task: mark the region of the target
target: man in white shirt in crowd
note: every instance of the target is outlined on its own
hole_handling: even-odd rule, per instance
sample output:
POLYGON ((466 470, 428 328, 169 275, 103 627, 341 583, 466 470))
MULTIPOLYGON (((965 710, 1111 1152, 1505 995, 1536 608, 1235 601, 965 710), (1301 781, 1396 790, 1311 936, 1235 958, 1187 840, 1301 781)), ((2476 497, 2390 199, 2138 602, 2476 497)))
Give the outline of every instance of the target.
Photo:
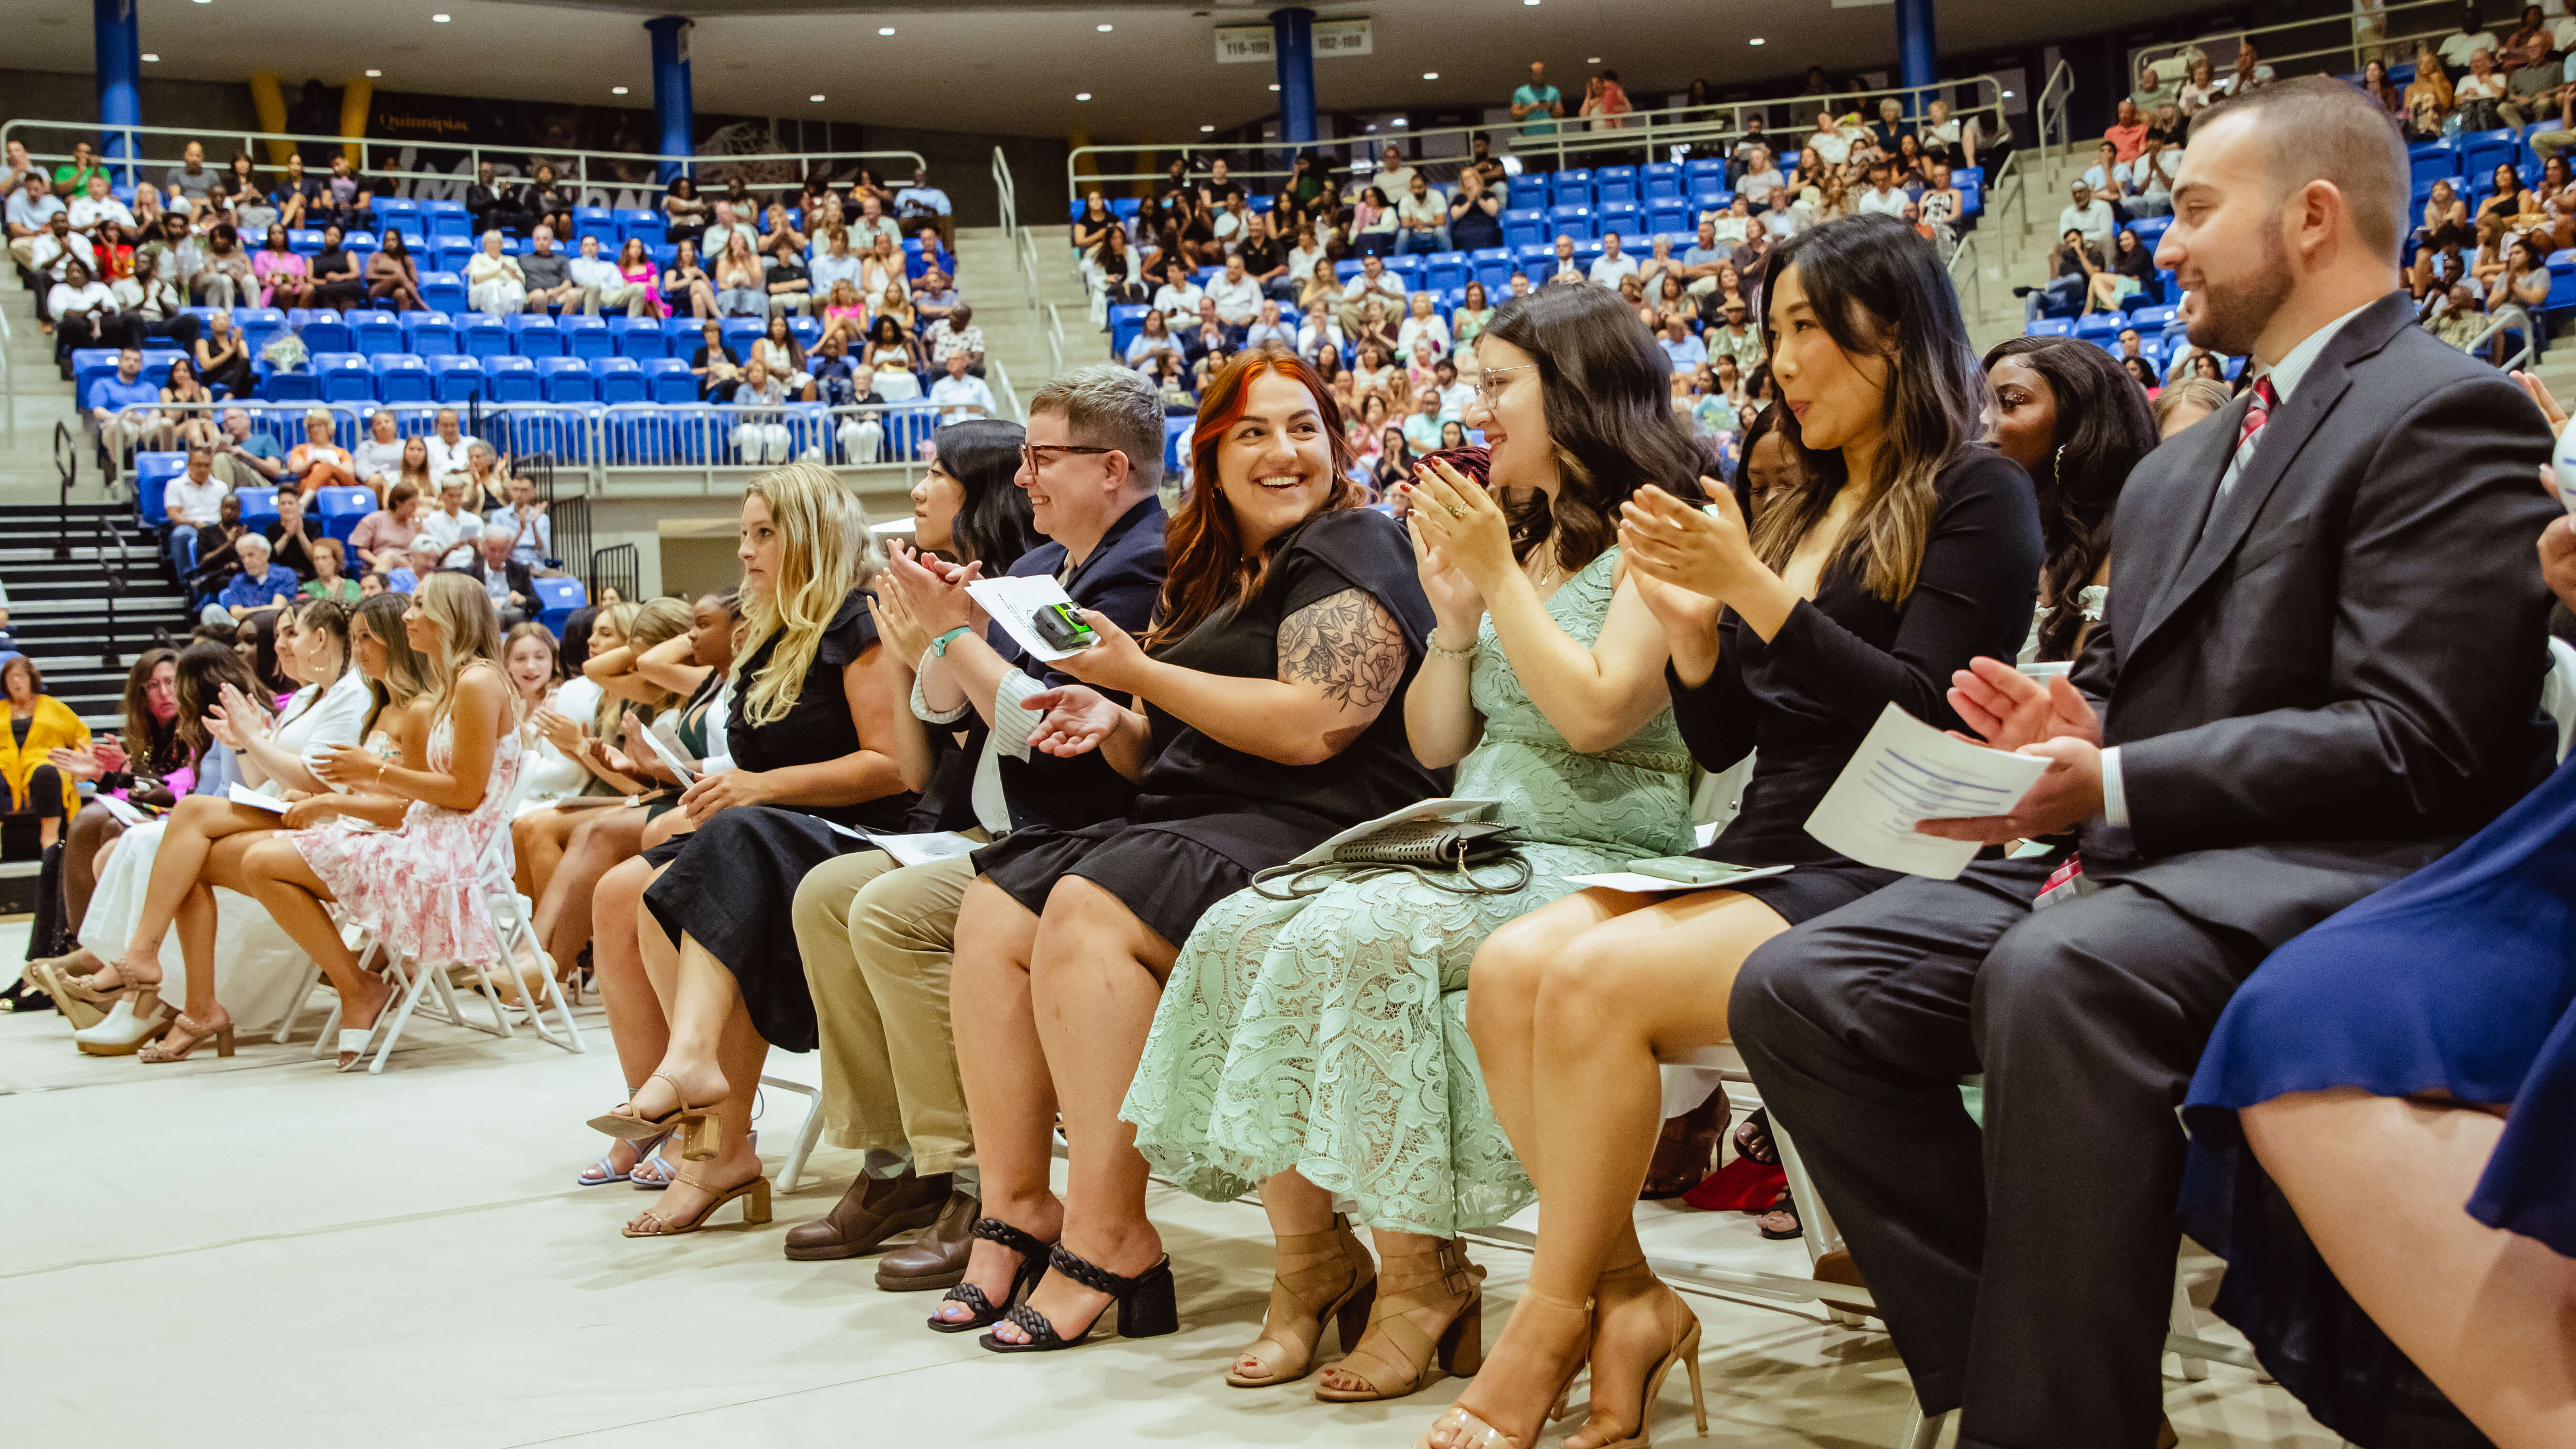
POLYGON ((1850 158, 1851 142, 1841 128, 1840 123, 1830 110, 1821 110, 1818 115, 1809 143, 1825 164, 1838 167, 1846 163, 1850 158))
POLYGON ((1428 185, 1426 178, 1416 172, 1408 174, 1408 185, 1397 204, 1399 231, 1397 250, 1405 254, 1432 254, 1449 250, 1448 212, 1446 198, 1428 185))
POLYGON ((1297 332, 1295 350, 1302 356, 1312 358, 1322 348, 1328 346, 1338 351, 1344 344, 1344 337, 1333 316, 1321 306, 1306 314, 1297 332))
POLYGON ((193 543, 196 529, 217 522, 221 514, 221 505, 231 490, 213 475, 213 453, 201 444, 190 444, 185 473, 166 481, 164 488, 163 547, 176 577, 186 578, 189 563, 179 553, 178 540, 183 536, 193 543))
POLYGON ((49 230, 51 216, 68 210, 62 200, 52 195, 49 181, 40 166, 28 171, 21 185, 7 200, 5 218, 10 253, 22 267, 35 270, 31 252, 37 240, 49 230))
POLYGON ((1747 205, 1747 214, 1769 206, 1773 191, 1785 184, 1785 178, 1774 163, 1767 149, 1756 147, 1748 164, 1748 168, 1736 185, 1735 192, 1747 205))
POLYGON ((466 563, 483 528, 482 516, 464 507, 466 493, 474 486, 470 473, 453 472, 437 478, 437 506, 418 515, 419 533, 416 539, 427 541, 436 551, 439 567, 450 567, 466 563))
POLYGON ((1379 187, 1391 201, 1399 200, 1408 194, 1413 180, 1417 174, 1414 168, 1403 161, 1399 147, 1391 142, 1383 146, 1379 166, 1367 183, 1379 187))
POLYGON ((2183 148, 2170 146, 2151 132, 2145 140, 2139 156, 2119 168, 2126 197, 2125 207, 2132 216, 2168 216, 2172 210, 2171 187, 2182 163, 2183 148))
POLYGON ((272 438, 254 433, 248 411, 237 407, 225 410, 221 430, 214 447, 214 465, 216 476, 234 488, 275 485, 284 472, 284 454, 272 438))
POLYGON ((621 307, 629 317, 650 315, 653 297, 642 284, 626 282, 615 263, 601 256, 600 238, 594 234, 581 237, 579 256, 570 263, 568 274, 580 300, 583 314, 597 316, 604 304, 613 309, 621 307))
POLYGON ((1232 256, 1248 238, 1250 224, 1255 218, 1242 191, 1238 188, 1229 187, 1219 192, 1220 203, 1211 220, 1211 233, 1227 255, 1232 256))
POLYGON ((1578 280, 1587 280, 1584 270, 1576 259, 1574 242, 1569 234, 1561 234, 1554 240, 1552 261, 1542 264, 1547 274, 1545 283, 1552 284, 1568 277, 1578 280))
MULTIPOLYGON (((732 234, 737 231, 745 233, 748 243, 754 252, 758 252, 761 235, 758 226, 740 221, 730 201, 719 199, 712 204, 712 220, 700 237, 699 253, 702 263, 712 273, 717 261, 724 256, 732 234)), ((540 228, 537 235, 551 235, 546 229, 540 228)))
POLYGON ((1199 302, 1205 294, 1192 279, 1190 270, 1185 263, 1176 258, 1166 268, 1166 283, 1157 290, 1152 305, 1154 309, 1165 314, 1167 322, 1173 330, 1178 331, 1195 324, 1199 302))
POLYGON ((71 230, 93 238, 101 222, 111 221, 130 231, 135 223, 130 209, 111 194, 108 179, 104 174, 93 174, 88 180, 86 194, 72 201, 67 209, 71 230))
MULTIPOLYGON (((119 310, 110 288, 96 280, 87 262, 76 255, 61 258, 60 279, 44 293, 45 314, 62 334, 61 374, 67 382, 75 379, 71 356, 73 350, 114 345, 129 330, 117 322, 119 310)), ((138 396, 119 400, 142 403, 158 401, 157 389, 146 383, 138 396)), ((93 404, 106 387, 105 380, 91 387, 93 404)), ((139 368, 139 354, 128 348, 125 355, 139 368)), ((125 384, 135 383, 133 376, 123 377, 125 384)), ((81 242, 75 233, 69 240, 81 242)))
POLYGON ((2455 71, 2466 69, 2472 54, 2482 49, 2493 55, 2501 53, 2502 47, 2492 30, 2487 27, 2476 3, 2464 5, 2460 29, 2444 37, 2436 50, 2445 65, 2455 71))
POLYGON ((1670 359, 1676 373, 1683 373, 1710 358, 1704 343, 1689 331, 1687 320, 1682 311, 1676 310, 1666 315, 1663 332, 1657 343, 1670 359))
POLYGON ((1243 344, 1245 349, 1273 346, 1296 350, 1296 333, 1283 322, 1278 301, 1264 296, 1255 319, 1244 333, 1243 344))
POLYGON ((1248 276, 1241 256, 1227 256, 1222 274, 1206 284, 1205 294, 1215 305, 1218 316, 1230 326, 1248 326, 1259 312, 1262 300, 1261 288, 1248 276))
POLYGON ((900 245, 900 233, 895 221, 883 215, 881 203, 874 194, 863 194, 860 200, 860 218, 847 224, 853 252, 862 256, 873 250, 877 238, 881 236, 895 240, 900 245))
POLYGON ((985 356, 985 338, 980 327, 973 323, 973 310, 970 304, 960 301, 950 315, 933 324, 923 335, 934 366, 944 368, 952 352, 966 355, 970 371, 981 377, 985 356))
POLYGON ((1862 215, 1878 214, 1901 217, 1910 199, 1905 192, 1890 183, 1890 167, 1884 161, 1871 164, 1868 173, 1869 183, 1859 196, 1855 210, 1862 215))
POLYGON ((1751 326, 1746 306, 1740 298, 1730 298, 1722 304, 1717 318, 1705 330, 1702 343, 1710 359, 1723 354, 1735 357, 1741 374, 1747 376, 1764 360, 1764 340, 1759 330, 1751 326))
POLYGON ((457 411, 452 408, 440 408, 435 416, 433 432, 426 438, 428 476, 433 480, 442 479, 450 473, 469 470, 469 452, 473 441, 461 435, 457 411))
POLYGON ((946 424, 994 414, 996 410, 994 397, 984 380, 967 373, 965 354, 959 353, 949 357, 945 374, 933 384, 928 396, 929 401, 942 407, 940 422, 946 424))
POLYGON ((1603 240, 1603 254, 1593 262, 1589 270, 1589 280, 1601 286, 1615 289, 1622 278, 1638 274, 1639 267, 1636 259, 1623 254, 1620 234, 1614 231, 1605 233, 1603 240))
POLYGON ((1441 419, 1463 421, 1466 410, 1475 399, 1475 387, 1461 378, 1454 358, 1443 357, 1435 365, 1436 391, 1440 399, 1441 419))
POLYGON ((2111 205, 2095 195, 2091 187, 2079 180, 2070 186, 2071 204, 2062 209, 2057 225, 2057 233, 2061 236, 2068 230, 2078 231, 2105 258, 2110 255, 2116 221, 2111 205))
POLYGON ((899 223, 917 227, 925 222, 939 229, 944 249, 952 253, 955 245, 951 199, 943 191, 928 182, 925 167, 916 165, 911 184, 897 191, 894 198, 895 218, 899 223))
POLYGON ((484 520, 483 535, 487 540, 498 536, 510 540, 509 558, 534 570, 552 553, 551 529, 546 503, 536 498, 535 484, 529 479, 513 478, 509 486, 510 503, 491 512, 484 520))
POLYGON ((1357 331, 1364 301, 1373 295, 1380 300, 1386 316, 1390 319, 1403 316, 1409 297, 1402 280, 1387 272, 1380 257, 1371 253, 1362 259, 1362 271, 1345 285, 1337 313, 1342 333, 1347 336, 1357 331))

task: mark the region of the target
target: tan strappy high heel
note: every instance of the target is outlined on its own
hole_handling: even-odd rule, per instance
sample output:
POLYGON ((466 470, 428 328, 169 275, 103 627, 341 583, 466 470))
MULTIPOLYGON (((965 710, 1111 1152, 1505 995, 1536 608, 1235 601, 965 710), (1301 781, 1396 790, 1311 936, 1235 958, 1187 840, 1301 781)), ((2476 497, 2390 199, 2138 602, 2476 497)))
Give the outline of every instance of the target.
POLYGON ((713 1194, 712 1199, 700 1212, 686 1220, 663 1218, 658 1211, 651 1210, 639 1215, 639 1220, 653 1223, 653 1231, 638 1232, 630 1225, 621 1228, 622 1236, 629 1238, 673 1236, 698 1232, 706 1228, 713 1215, 727 1203, 745 1197, 743 1221, 746 1226, 767 1224, 772 1220, 771 1189, 766 1175, 757 1175, 747 1181, 725 1190, 703 1189, 713 1194))
POLYGON ((1336 1323, 1345 1354, 1354 1352, 1370 1319, 1377 1288, 1377 1265, 1349 1229, 1346 1216, 1336 1214, 1328 1231, 1278 1238, 1274 1284, 1261 1336, 1236 1359, 1250 1359, 1261 1365, 1261 1376, 1245 1375, 1239 1367, 1229 1369, 1224 1381, 1235 1387, 1260 1387, 1294 1382, 1310 1373, 1328 1321, 1336 1323))
POLYGON ((1450 1238, 1427 1252, 1386 1258, 1365 1336, 1334 1370, 1361 1385, 1354 1389, 1319 1383, 1314 1396, 1326 1402, 1366 1402, 1405 1396, 1420 1388, 1435 1354, 1443 1371, 1462 1377, 1475 1375, 1483 1361, 1481 1267, 1467 1263, 1461 1241, 1450 1238))
POLYGON ((1541 1310, 1554 1314, 1571 1315, 1582 1320, 1584 1349, 1573 1359, 1557 1389, 1552 1408, 1527 1438, 1518 1438, 1488 1424, 1473 1410, 1461 1404, 1452 1404, 1417 1441, 1416 1449, 1531 1449, 1539 1430, 1566 1413, 1567 1389, 1588 1360, 1593 1302, 1590 1298, 1577 1302, 1527 1289, 1515 1304, 1515 1315, 1541 1310), (1437 1436, 1448 1435, 1445 1446, 1437 1436))
POLYGON ((710 1161, 721 1155, 721 1130, 714 1105, 690 1106, 676 1078, 659 1069, 649 1077, 671 1081, 678 1105, 659 1118, 648 1119, 633 1111, 631 1097, 624 1110, 615 1110, 590 1119, 587 1125, 610 1136, 640 1142, 665 1132, 676 1132, 680 1135, 682 1157, 688 1161, 710 1161))
MULTIPOLYGON (((1649 1449, 1651 1413, 1667 1377, 1677 1364, 1688 1368, 1697 1432, 1705 1437, 1707 1424, 1698 1354, 1702 1336, 1701 1322, 1686 1302, 1658 1278, 1642 1258, 1635 1263, 1605 1272, 1601 1282, 1649 1283, 1660 1296, 1656 1306, 1665 1329, 1666 1347, 1648 1376, 1636 1414, 1634 1430, 1623 1437, 1583 1445, 1580 1449, 1649 1449)), ((1601 1409, 1597 1406, 1569 1439, 1569 1444, 1604 1421, 1601 1409)), ((1595 1354, 1599 1347, 1596 1324, 1595 1354)))
POLYGON ((218 1058, 231 1058, 235 1053, 235 1023, 227 1014, 210 1023, 200 1023, 181 1012, 162 1040, 142 1047, 137 1054, 139 1062, 157 1064, 184 1060, 198 1047, 212 1039, 218 1058))

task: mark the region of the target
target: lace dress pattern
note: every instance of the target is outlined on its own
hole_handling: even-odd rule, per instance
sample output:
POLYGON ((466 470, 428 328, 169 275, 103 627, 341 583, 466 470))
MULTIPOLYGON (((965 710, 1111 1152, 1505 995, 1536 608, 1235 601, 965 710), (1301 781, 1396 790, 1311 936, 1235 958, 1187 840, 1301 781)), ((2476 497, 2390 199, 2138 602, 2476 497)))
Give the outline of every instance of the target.
MULTIPOLYGON (((1193 928, 1170 976, 1122 1115, 1137 1127, 1137 1147, 1157 1169, 1200 1198, 1229 1201, 1288 1168, 1353 1205, 1355 1223, 1443 1237, 1504 1220, 1532 1201, 1535 1192, 1492 1113, 1465 1025, 1465 987, 1475 950, 1496 927, 1574 891, 1564 875, 1621 868, 1631 859, 1687 851, 1690 759, 1668 710, 1609 752, 1577 754, 1522 691, 1488 620, 1470 674, 1471 699, 1484 721, 1484 738, 1456 769, 1455 795, 1501 800, 1500 818, 1521 832, 1530 885, 1509 895, 1455 896, 1399 872, 1336 883, 1317 896, 1284 903, 1247 890, 1222 899, 1193 928)), ((1619 568, 1614 548, 1569 579, 1548 602, 1551 616, 1572 638, 1589 645, 1601 631, 1619 568)))
MULTIPOLYGON (((502 813, 521 767, 524 747, 519 729, 505 728, 497 738, 488 787, 473 811, 454 811, 415 800, 396 829, 379 831, 343 817, 287 836, 350 917, 389 942, 428 961, 471 963, 499 960, 501 951, 484 895, 481 866, 496 833, 508 827, 502 813)), ((448 770, 455 761, 452 718, 441 717, 427 745, 430 768, 448 770)))

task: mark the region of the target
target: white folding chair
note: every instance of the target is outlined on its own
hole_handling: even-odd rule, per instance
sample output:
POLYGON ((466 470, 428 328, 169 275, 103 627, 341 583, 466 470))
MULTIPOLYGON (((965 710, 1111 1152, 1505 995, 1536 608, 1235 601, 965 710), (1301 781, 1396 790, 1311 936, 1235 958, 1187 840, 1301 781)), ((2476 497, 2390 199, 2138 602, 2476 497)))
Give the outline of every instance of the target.
POLYGON ((822 1132, 824 1117, 818 1087, 765 1074, 760 1078, 762 1086, 802 1095, 810 1099, 807 1115, 795 1145, 777 1181, 777 1191, 792 1192, 800 1185, 802 1172, 811 1153, 818 1144, 822 1132))

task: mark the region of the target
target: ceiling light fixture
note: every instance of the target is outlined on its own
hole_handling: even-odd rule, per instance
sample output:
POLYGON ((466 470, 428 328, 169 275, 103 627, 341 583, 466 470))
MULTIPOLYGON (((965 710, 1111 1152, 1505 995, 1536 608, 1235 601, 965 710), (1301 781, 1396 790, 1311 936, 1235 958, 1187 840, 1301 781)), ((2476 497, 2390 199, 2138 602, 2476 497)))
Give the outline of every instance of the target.
POLYGON ((1203 134, 1212 134, 1216 128, 1212 125, 1201 125, 1198 130, 1203 134))
POLYGON ((629 87, 622 85, 612 87, 611 94, 621 96, 629 94, 629 87))
POLYGON ((1093 97, 1091 92, 1081 92, 1076 94, 1074 98, 1079 102, 1085 102, 1090 101, 1093 97))
POLYGON ((820 103, 826 100, 825 95, 820 93, 809 95, 809 102, 816 103, 820 103))
POLYGON ((882 37, 890 37, 896 34, 895 28, 890 26, 879 28, 877 33, 882 37))
POLYGON ((1268 87, 1269 91, 1275 93, 1280 90, 1280 86, 1276 83, 1271 83, 1268 87))
POLYGON ((1422 78, 1426 81, 1435 81, 1440 78, 1439 73, 1435 71, 1423 73, 1422 78))
POLYGON ((370 68, 364 72, 365 76, 369 78, 380 78, 383 74, 382 69, 370 68))
POLYGON ((142 54, 140 58, 143 62, 150 63, 158 63, 161 57, 156 53, 151 53, 147 52, 142 54))
POLYGON ((434 13, 431 18, 433 23, 444 24, 451 22, 451 15, 444 13, 434 13))
POLYGON ((1409 125, 1408 119, 1399 117, 1394 119, 1391 123, 1393 126, 1401 128, 1409 125))
POLYGON ((1595 56, 1587 58, 1587 64, 1601 64, 1601 57, 1595 56))
POLYGON ((1753 37, 1748 40, 1748 44, 1755 46, 1760 46, 1766 43, 1763 37, 1753 37))
POLYGON ((1100 33, 1111 33, 1115 27, 1111 24, 1104 23, 1096 25, 1095 30, 1100 33))

